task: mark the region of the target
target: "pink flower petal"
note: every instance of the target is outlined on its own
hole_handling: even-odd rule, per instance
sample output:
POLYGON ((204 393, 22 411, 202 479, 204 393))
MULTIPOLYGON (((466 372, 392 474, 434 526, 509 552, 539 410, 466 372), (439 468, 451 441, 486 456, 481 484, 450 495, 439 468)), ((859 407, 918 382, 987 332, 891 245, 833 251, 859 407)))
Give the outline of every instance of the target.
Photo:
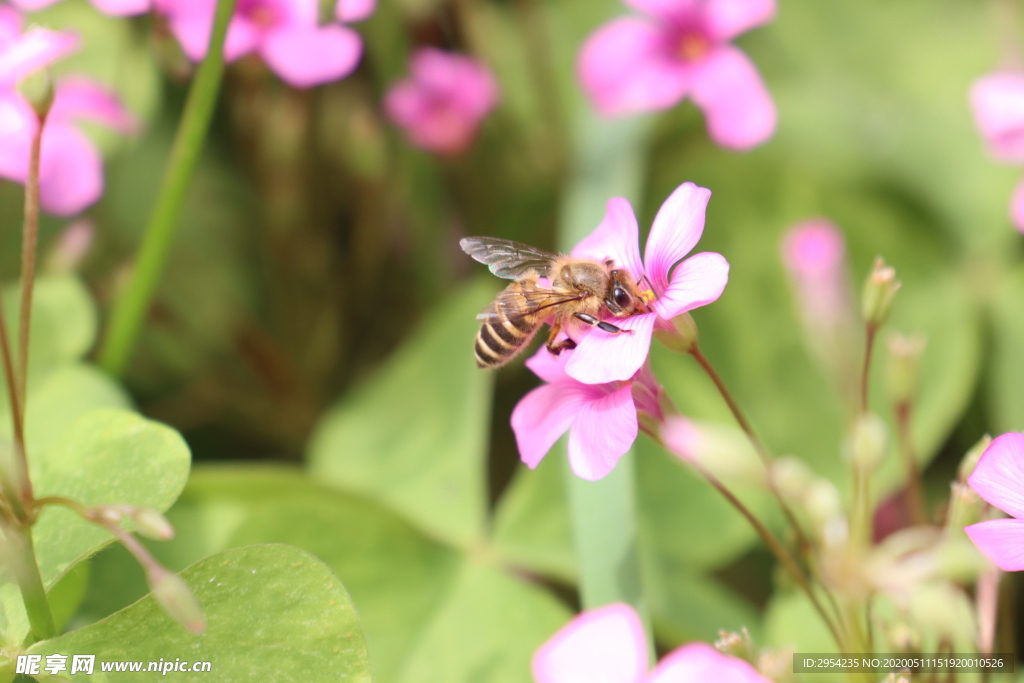
POLYGON ((600 28, 587 39, 581 51, 577 67, 580 83, 599 111, 606 115, 613 115, 666 109, 678 103, 690 87, 690 71, 683 62, 670 58, 663 44, 665 39, 661 28, 645 20, 624 16, 600 28))
POLYGON ((330 25, 320 28, 291 27, 286 30, 274 31, 267 35, 261 47, 261 54, 268 65, 275 73, 292 86, 300 88, 310 87, 343 78, 351 73, 358 63, 362 52, 362 40, 356 32, 344 26, 330 25))
POLYGON ((66 120, 77 118, 84 118, 98 122, 122 133, 132 133, 138 130, 139 122, 122 104, 114 93, 85 78, 79 77, 71 77, 61 81, 56 88, 55 98, 50 113, 51 120, 57 119, 66 120))
POLYGON ((705 6, 705 27, 711 37, 721 41, 728 41, 740 34, 756 26, 766 23, 774 18, 777 9, 775 0, 709 0, 705 6))
POLYGON ((712 252, 703 252, 694 255, 680 263, 674 270, 668 288, 655 302, 653 306, 661 318, 670 319, 682 313, 716 301, 721 295, 728 281, 729 264, 722 255, 712 252))
POLYGON ((969 485, 988 503, 1015 517, 1024 518, 1024 434, 1010 432, 997 437, 985 451, 968 480, 969 485))
POLYGON ((999 72, 981 78, 973 84, 970 93, 970 100, 976 123, 989 148, 990 153, 997 159, 1010 162, 1024 162, 1024 74, 1015 72, 999 72))
POLYGON ((605 216, 597 228, 587 237, 576 245, 572 252, 573 256, 593 259, 601 261, 611 258, 614 262, 614 267, 628 271, 637 280, 644 272, 638 246, 639 235, 637 221, 632 208, 628 201, 622 198, 613 198, 607 202, 605 216))
POLYGON ((537 650, 532 661, 533 676, 536 683, 641 683, 647 669, 647 648, 645 635, 638 616, 632 608, 622 603, 615 603, 601 608, 581 613, 537 650))
POLYGON ((571 428, 568 446, 568 458, 573 472, 582 479, 593 481, 601 479, 613 470, 621 457, 630 449, 638 434, 638 422, 630 384, 626 384, 615 391, 599 399, 586 403, 577 415, 571 428))
MULTIPOLYGON (((266 33, 264 29, 246 17, 241 17, 236 15, 229 23, 224 45, 224 57, 227 62, 232 62, 259 49, 266 33)), ((203 56, 205 56, 212 28, 212 14, 211 21, 206 31, 206 44, 203 48, 203 56)))
POLYGON ((703 59, 696 63, 693 78, 692 95, 695 102, 704 112, 710 136, 717 144, 730 149, 747 150, 768 140, 774 132, 776 123, 776 112, 774 104, 755 66, 743 52, 730 45, 721 45, 708 53, 703 59))
POLYGON ((1019 232, 1024 233, 1024 179, 1015 186, 1011 200, 1010 211, 1010 217, 1013 224, 1019 232))
POLYGON ((645 249, 646 274, 651 281, 656 293, 660 296, 668 287, 668 277, 672 266, 684 258, 698 242, 703 232, 706 208, 711 195, 709 190, 688 182, 679 186, 661 206, 655 218, 645 249))
POLYGON ((632 330, 634 333, 611 334, 595 329, 575 340, 578 345, 566 364, 565 369, 570 377, 587 384, 598 384, 631 379, 643 364, 649 351, 656 314, 650 313, 626 318, 611 319, 614 324, 623 330, 632 330))
POLYGON ((151 8, 152 4, 151 0, 91 0, 93 5, 100 11, 105 14, 112 16, 129 16, 147 13, 151 8))
POLYGON ((25 100, 14 91, 0 92, 0 177, 23 184, 27 176, 30 142, 36 128, 36 116, 25 100))
POLYGON ((812 219, 800 223, 787 232, 783 241, 783 257, 788 268, 796 277, 826 278, 845 266, 845 242, 841 231, 832 222, 822 219, 812 219))
POLYGON ((543 385, 526 394, 518 403, 512 413, 511 420, 521 458, 530 468, 535 468, 557 440, 568 430, 585 405, 602 395, 600 391, 579 383, 569 381, 543 385))
POLYGON ((25 12, 34 12, 45 8, 54 4, 59 0, 12 0, 12 5, 25 12))
POLYGON ((637 411, 642 411, 656 417, 659 421, 664 419, 659 398, 661 387, 652 371, 649 363, 645 362, 632 381, 632 395, 637 411))
POLYGON ((467 56, 448 52, 434 48, 419 48, 413 55, 410 65, 410 71, 414 81, 422 90, 425 95, 435 100, 444 100, 453 111, 466 119, 480 119, 496 106, 499 95, 498 85, 490 69, 478 61, 467 56))
POLYGON ((376 0, 338 0, 335 9, 335 16, 337 20, 347 23, 359 22, 368 18, 372 15, 376 7, 376 0))
POLYGON ((55 121, 47 124, 43 132, 40 167, 40 199, 42 208, 49 213, 60 216, 69 216, 79 212, 99 199, 103 190, 103 179, 102 160, 98 151, 84 135, 72 127, 55 121))
MULTIPOLYGON (((215 3, 211 0, 168 0, 163 9, 171 31, 178 41, 187 57, 194 62, 201 61, 208 48, 212 28, 215 3)), ((231 28, 229 24, 229 34, 231 28)))
POLYGON ((740 659, 722 653, 706 643, 696 642, 678 648, 663 658, 646 683, 705 683, 713 681, 717 683, 771 683, 768 679, 759 674, 751 665, 740 659))
POLYGON ((624 0, 625 4, 640 12, 651 15, 663 20, 669 21, 690 16, 699 5, 701 0, 624 0))
POLYGON ((0 86, 10 86, 29 75, 72 53, 78 49, 80 42, 78 35, 36 27, 31 29, 15 38, 0 50, 0 86))
POLYGON ((557 356, 548 351, 543 345, 538 351, 525 362, 526 366, 544 381, 550 383, 571 380, 565 371, 566 362, 573 352, 571 350, 563 352, 557 356))
POLYGON ((986 521, 965 527, 964 530, 981 552, 992 562, 1001 569, 1005 571, 1019 571, 1024 570, 1024 520, 1014 519, 998 519, 986 521))

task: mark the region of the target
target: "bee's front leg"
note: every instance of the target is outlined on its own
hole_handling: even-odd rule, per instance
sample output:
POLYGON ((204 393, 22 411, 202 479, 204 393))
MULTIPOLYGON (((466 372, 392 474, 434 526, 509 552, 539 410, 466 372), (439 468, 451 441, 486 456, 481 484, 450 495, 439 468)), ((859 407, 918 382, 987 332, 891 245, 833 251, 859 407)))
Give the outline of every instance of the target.
POLYGON ((577 344, 571 339, 567 337, 560 341, 555 341, 562 328, 561 319, 554 321, 551 327, 546 344, 547 349, 554 355, 559 355, 564 350, 570 350, 576 348, 577 344))
POLYGON ((574 314, 575 318, 588 325, 593 326, 607 333, 615 335, 625 333, 632 334, 634 330, 624 329, 620 328, 608 322, 602 321, 595 317, 585 313, 578 312, 574 314))

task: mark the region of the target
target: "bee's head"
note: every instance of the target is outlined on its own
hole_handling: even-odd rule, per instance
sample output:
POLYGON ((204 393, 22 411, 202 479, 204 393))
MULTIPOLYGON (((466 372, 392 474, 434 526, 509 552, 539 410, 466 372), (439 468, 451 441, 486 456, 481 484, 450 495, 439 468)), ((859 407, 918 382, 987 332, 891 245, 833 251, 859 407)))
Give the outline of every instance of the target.
POLYGON ((611 270, 610 273, 612 281, 606 298, 604 303, 613 315, 622 317, 630 315, 635 305, 636 298, 628 286, 623 284, 619 277, 621 271, 617 270, 611 270))

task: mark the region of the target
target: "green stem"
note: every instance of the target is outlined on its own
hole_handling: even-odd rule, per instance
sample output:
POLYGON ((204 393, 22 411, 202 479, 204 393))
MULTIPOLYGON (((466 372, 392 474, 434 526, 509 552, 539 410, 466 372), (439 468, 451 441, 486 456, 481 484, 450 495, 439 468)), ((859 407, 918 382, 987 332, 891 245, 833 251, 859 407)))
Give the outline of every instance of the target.
POLYGON ((44 640, 57 636, 57 631, 38 566, 34 550, 31 527, 27 526, 11 533, 12 539, 18 546, 12 555, 16 564, 14 568, 21 592, 34 640, 44 640))
POLYGON ((861 413, 867 413, 869 409, 869 391, 870 371, 873 349, 878 329, 875 325, 868 323, 865 326, 866 337, 865 348, 861 377, 860 387, 861 399, 861 413))
POLYGON ((224 69, 223 46, 229 20, 237 0, 219 0, 208 51, 198 70, 191 87, 157 201, 155 205, 129 282, 115 303, 108 331, 99 355, 100 366, 116 377, 123 374, 166 260, 188 186, 198 161, 213 114, 224 69))
POLYGON ((904 464, 905 474, 907 482, 907 503, 913 522, 918 525, 924 525, 928 523, 928 514, 924 496, 920 469, 917 463, 914 447, 911 425, 912 406, 909 401, 902 401, 895 406, 896 419, 896 429, 899 448, 904 464))

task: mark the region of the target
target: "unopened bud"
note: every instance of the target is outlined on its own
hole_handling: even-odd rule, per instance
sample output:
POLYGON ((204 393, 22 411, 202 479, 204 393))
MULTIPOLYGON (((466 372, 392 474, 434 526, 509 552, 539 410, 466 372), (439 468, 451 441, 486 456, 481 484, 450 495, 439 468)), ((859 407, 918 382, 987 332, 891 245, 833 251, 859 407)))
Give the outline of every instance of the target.
POLYGON ((145 537, 161 541, 168 541, 174 537, 174 532, 173 528, 164 516, 157 510, 150 508, 141 508, 133 511, 131 517, 136 526, 136 531, 145 537))
POLYGON ((888 386, 891 398, 894 403, 906 403, 913 399, 917 389, 920 361, 923 352, 927 342, 927 338, 920 334, 915 334, 907 336, 898 333, 889 336, 888 345, 890 355, 888 371, 888 386))
POLYGON ((93 240, 95 232, 92 222, 86 219, 82 219, 74 222, 59 236, 55 245, 48 258, 47 267, 50 272, 59 273, 67 273, 75 271, 88 252, 93 240))
POLYGON ((49 69, 42 69, 19 82, 17 86, 18 91, 29 103, 41 121, 45 119, 49 112, 54 100, 55 90, 52 75, 49 69))
POLYGON ((679 353, 690 353, 695 347, 698 341, 699 333, 695 322, 689 313, 684 313, 672 319, 673 330, 656 329, 653 334, 660 342, 670 350, 679 353))
POLYGON ((802 500, 815 477, 805 462, 792 456, 784 456, 775 460, 771 466, 771 477, 778 491, 788 500, 802 500))
POLYGON ((862 298, 862 318, 867 325, 876 328, 881 327, 887 320, 891 311, 895 295, 902 284, 896 279, 895 269, 886 265, 880 256, 875 262, 872 270, 865 283, 862 298))
POLYGON ((872 413, 867 413, 858 417, 854 425, 848 444, 848 452, 852 462, 862 473, 872 473, 882 461, 886 453, 887 447, 887 429, 885 423, 876 415, 872 413))
POLYGON ((699 422, 680 417, 671 417, 666 420, 661 433, 666 448, 682 460, 702 467, 727 484, 741 483, 764 484, 765 480, 764 466, 745 435, 737 427, 709 422, 699 422))
POLYGON ((721 652, 746 660, 751 663, 755 663, 756 653, 751 636, 746 627, 743 627, 740 633, 720 630, 718 639, 714 643, 715 648, 721 652))
POLYGON ((890 627, 887 634, 889 642, 896 652, 912 652, 917 651, 920 646, 920 636, 917 631, 907 624, 901 622, 897 622, 890 627))
POLYGON ((958 469, 958 480, 961 482, 966 482, 974 470, 982 456, 992 442, 992 438, 986 434, 969 450, 961 462, 958 469))
POLYGON ((977 493, 966 483, 958 481, 951 484, 951 494, 947 516, 946 527, 951 530, 959 529, 979 521, 983 504, 977 493))
POLYGON ((153 566, 147 572, 147 577, 154 596, 167 613, 192 633, 199 634, 205 630, 205 622, 203 614, 199 605, 191 591, 180 577, 158 566, 153 566))

